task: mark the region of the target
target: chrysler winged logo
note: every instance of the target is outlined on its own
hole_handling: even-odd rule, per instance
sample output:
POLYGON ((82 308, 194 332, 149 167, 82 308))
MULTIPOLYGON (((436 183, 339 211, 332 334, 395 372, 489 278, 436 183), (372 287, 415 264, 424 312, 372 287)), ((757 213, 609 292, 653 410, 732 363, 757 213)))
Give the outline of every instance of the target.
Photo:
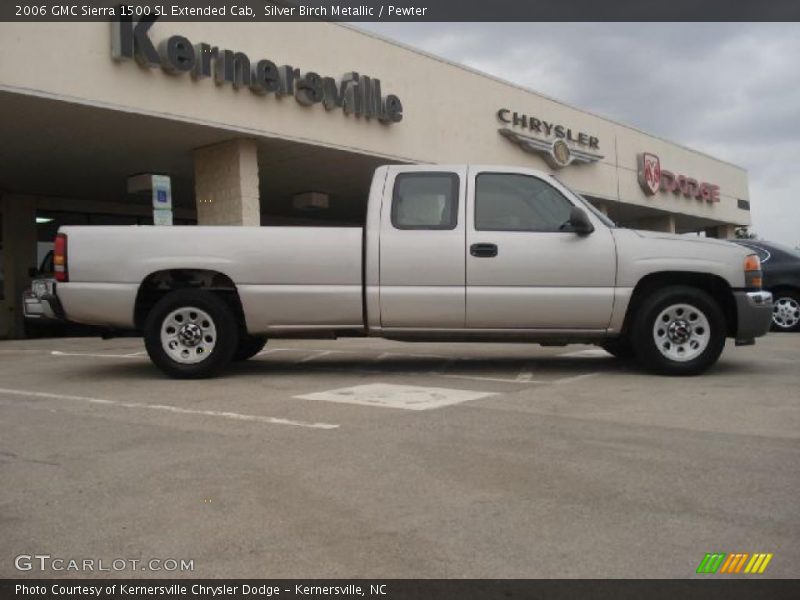
POLYGON ((638 176, 639 182, 646 194, 653 195, 659 190, 661 179, 661 174, 660 161, 657 155, 646 153, 641 153, 638 157, 638 176))
POLYGON ((602 159, 603 155, 584 149, 568 145, 563 139, 545 140, 532 136, 523 134, 506 127, 501 127, 498 131, 502 135, 518 145, 526 152, 542 154, 549 165, 554 168, 561 168, 574 163, 591 163, 602 159))

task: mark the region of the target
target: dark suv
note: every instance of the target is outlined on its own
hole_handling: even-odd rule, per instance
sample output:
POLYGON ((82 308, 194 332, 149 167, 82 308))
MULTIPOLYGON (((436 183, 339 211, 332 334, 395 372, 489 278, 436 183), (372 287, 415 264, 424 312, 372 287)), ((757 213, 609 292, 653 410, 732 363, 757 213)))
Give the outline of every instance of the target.
POLYGON ((739 244, 756 251, 761 260, 764 279, 763 288, 773 294, 774 305, 772 323, 772 329, 778 331, 800 331, 800 251, 776 243, 757 240, 734 240, 739 244))

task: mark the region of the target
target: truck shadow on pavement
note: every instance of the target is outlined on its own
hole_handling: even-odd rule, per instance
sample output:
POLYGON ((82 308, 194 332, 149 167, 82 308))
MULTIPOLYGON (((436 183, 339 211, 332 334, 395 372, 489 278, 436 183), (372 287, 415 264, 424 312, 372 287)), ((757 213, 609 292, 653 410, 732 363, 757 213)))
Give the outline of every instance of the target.
MULTIPOLYGON (((431 358, 397 358, 382 360, 341 357, 312 360, 289 360, 271 356, 254 358, 248 361, 231 363, 218 377, 229 379, 276 376, 337 377, 350 375, 384 377, 403 376, 424 377, 426 385, 434 385, 433 381, 443 382, 450 378, 481 378, 511 383, 549 383, 555 380, 591 374, 628 374, 635 376, 659 377, 647 372, 634 361, 616 359, 610 356, 584 357, 565 357, 561 356, 500 358, 492 357, 476 357, 453 359, 431 358)), ((79 367, 84 376, 109 380, 117 379, 134 380, 169 380, 144 357, 141 361, 118 363, 95 363, 79 367)), ((755 373, 767 375, 763 365, 756 368, 746 361, 732 361, 723 359, 702 377, 736 374, 744 375, 755 373)))
MULTIPOLYGON (((333 376, 340 375, 377 376, 407 376, 441 378, 483 378, 522 384, 540 382, 592 374, 625 374, 659 377, 648 372, 634 360, 623 360, 609 356, 521 356, 448 358, 444 355, 439 357, 391 357, 384 360, 342 356, 333 352, 327 356, 316 358, 287 359, 278 355, 258 356, 247 361, 231 363, 218 377, 223 378, 262 376, 333 376)), ((79 367, 85 377, 108 380, 118 379, 135 380, 169 380, 145 356, 141 360, 118 363, 96 362, 79 367)), ((704 376, 757 373, 766 376, 764 365, 755 368, 749 361, 723 360, 711 368, 704 376)))
POLYGON ((639 369, 634 362, 626 363, 610 357, 554 357, 516 357, 512 358, 476 357, 454 359, 428 358, 401 358, 379 361, 350 358, 335 358, 322 361, 311 361, 300 363, 271 359, 267 361, 258 359, 241 363, 235 363, 228 368, 231 373, 266 373, 292 374, 297 372, 322 374, 334 372, 361 374, 421 376, 480 376, 523 381, 530 378, 559 377, 578 375, 591 371, 635 372, 639 369))

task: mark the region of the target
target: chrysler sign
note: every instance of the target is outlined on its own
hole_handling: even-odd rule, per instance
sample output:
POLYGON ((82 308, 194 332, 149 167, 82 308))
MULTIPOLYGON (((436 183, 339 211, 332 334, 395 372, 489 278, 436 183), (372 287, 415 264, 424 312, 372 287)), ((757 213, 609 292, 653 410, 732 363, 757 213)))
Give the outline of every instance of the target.
POLYGON ((574 163, 592 163, 604 158, 599 152, 599 139, 583 132, 578 132, 566 126, 516 112, 506 108, 502 108, 497 111, 497 119, 506 125, 498 130, 500 134, 521 147, 525 152, 540 153, 552 168, 561 168, 574 163))
POLYGON ((312 71, 302 72, 290 65, 280 66, 268 59, 253 60, 243 52, 218 47, 204 42, 194 43, 182 35, 174 35, 163 40, 156 47, 148 33, 156 17, 145 17, 137 22, 123 18, 112 22, 112 57, 120 61, 134 59, 144 67, 159 67, 169 73, 177 75, 188 74, 194 79, 213 78, 217 85, 230 85, 235 88, 248 88, 256 95, 274 94, 279 97, 293 96, 298 103, 305 106, 321 104, 328 110, 341 110, 345 113, 368 118, 375 118, 386 125, 402 121, 403 107, 399 98, 394 94, 382 95, 380 80, 354 72, 349 72, 338 81, 331 77, 322 76, 312 71))

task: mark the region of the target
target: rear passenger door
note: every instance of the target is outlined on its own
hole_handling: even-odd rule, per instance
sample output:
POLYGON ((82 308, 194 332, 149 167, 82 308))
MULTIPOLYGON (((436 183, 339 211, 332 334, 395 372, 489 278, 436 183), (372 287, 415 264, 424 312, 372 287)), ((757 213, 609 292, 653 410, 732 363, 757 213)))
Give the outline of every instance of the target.
POLYGON ((417 167, 391 167, 385 184, 381 209, 380 250, 380 296, 381 326, 387 328, 463 328, 465 323, 465 215, 466 167, 425 166, 417 167))

